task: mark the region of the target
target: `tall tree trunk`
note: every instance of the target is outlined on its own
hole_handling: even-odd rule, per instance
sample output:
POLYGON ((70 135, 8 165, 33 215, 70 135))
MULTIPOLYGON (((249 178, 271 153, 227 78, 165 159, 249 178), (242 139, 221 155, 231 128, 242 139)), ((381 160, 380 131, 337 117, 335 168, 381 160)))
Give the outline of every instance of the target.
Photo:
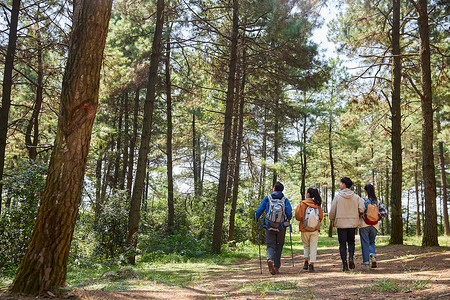
MULTIPOLYGON (((235 162, 237 142, 238 128, 239 118, 238 111, 239 101, 238 97, 238 93, 236 90, 234 103, 233 112, 235 112, 233 117, 231 141, 230 158, 228 170, 227 191, 225 200, 226 202, 230 199, 232 191, 234 178, 235 168, 235 162)), ((239 80, 235 80, 237 85, 239 80)), ((238 87, 235 88, 238 90, 238 87)))
POLYGON ((35 225, 30 240, 29 245, 21 262, 11 288, 12 292, 34 295, 47 291, 55 293, 61 293, 61 288, 65 286, 70 246, 78 213, 78 206, 80 202, 84 175, 93 124, 97 109, 101 65, 111 11, 112 0, 96 1, 81 0, 77 5, 67 62, 62 84, 60 113, 54 149, 51 158, 45 187, 42 196, 35 225))
POLYGON ((400 0, 393 0, 393 14, 392 37, 392 59, 393 63, 392 70, 392 100, 391 109, 392 135, 391 139, 392 149, 392 174, 391 195, 392 199, 391 204, 391 213, 392 229, 390 243, 393 244, 403 244, 403 231, 402 208, 402 157, 401 134, 401 99, 400 90, 401 84, 400 29, 400 0))
POLYGON ((416 236, 420 236, 421 234, 421 222, 420 207, 419 194, 418 175, 418 171, 417 169, 419 164, 418 159, 419 158, 416 158, 416 162, 414 168, 414 177, 415 189, 416 203, 417 207, 416 214, 416 236))
POLYGON ((114 173, 112 187, 115 189, 119 187, 119 179, 121 160, 122 141, 123 129, 122 130, 123 118, 123 97, 121 97, 119 103, 119 111, 118 113, 119 117, 118 122, 118 126, 113 128, 117 129, 116 145, 114 150, 113 153, 115 153, 114 173))
POLYGON ((95 186, 96 190, 96 194, 94 208, 94 228, 97 228, 98 223, 100 214, 102 209, 101 195, 102 171, 102 161, 103 157, 102 148, 100 145, 99 153, 97 154, 96 165, 96 170, 95 175, 96 179, 95 186))
MULTIPOLYGON (((332 121, 333 123, 332 117, 332 113, 330 113, 329 123, 328 142, 329 157, 330 163, 331 183, 331 198, 329 198, 333 201, 335 194, 335 175, 334 164, 333 153, 332 132, 332 121)), ((328 236, 332 238, 333 230, 333 225, 330 221, 330 223, 328 231, 328 236)))
MULTIPOLYGON (((150 146, 151 131, 153 120, 153 115, 155 96, 156 92, 157 74, 158 67, 161 54, 161 47, 162 31, 164 20, 164 0, 157 0, 157 9, 155 31, 153 39, 150 66, 147 87, 147 92, 144 107, 144 118, 141 139, 141 143, 139 149, 135 180, 130 203, 130 208, 128 220, 127 234, 126 243, 130 249, 135 250, 137 245, 137 237, 139 226, 141 203, 144 187, 147 165, 147 158, 150 146)), ((128 257, 129 264, 135 264, 135 254, 133 250, 128 257)))
MULTIPOLYGON (((448 211, 447 196, 447 182, 446 171, 445 166, 446 166, 443 146, 443 142, 441 140, 438 144, 439 152, 439 157, 440 171, 442 191, 441 193, 442 201, 443 212, 444 232, 446 236, 450 236, 450 228, 448 211)), ((439 134, 441 131, 441 126, 440 121, 438 118, 437 125, 437 130, 439 134)))
POLYGON ((127 187, 128 197, 131 198, 132 185, 133 181, 133 172, 135 152, 136 143, 137 139, 138 125, 139 107, 140 95, 140 90, 138 87, 135 92, 134 104, 133 117, 133 131, 132 136, 130 140, 129 151, 128 167, 127 180, 127 187))
MULTIPOLYGON (((389 183, 390 182, 389 175, 389 170, 387 166, 386 169, 386 186, 385 195, 386 202, 385 204, 388 211, 388 213, 390 209, 390 205, 389 205, 391 201, 390 202, 389 191, 390 190, 389 183)), ((386 223, 386 234, 390 234, 391 230, 389 215, 385 217, 386 223)))
POLYGON ((174 194, 173 175, 172 140, 173 125, 172 122, 172 104, 170 66, 170 54, 171 49, 170 44, 170 37, 171 27, 167 34, 166 50, 165 71, 166 105, 167 103, 167 128, 166 141, 167 169, 168 191, 168 233, 173 235, 174 231, 174 194))
POLYGON ((37 24, 36 36, 37 42, 37 73, 36 94, 34 106, 31 118, 26 129, 25 142, 28 149, 29 156, 33 161, 37 156, 37 148, 39 137, 39 116, 42 104, 43 98, 43 78, 44 72, 42 58, 42 48, 41 37, 40 33, 39 24, 37 24))
POLYGON ((273 153, 274 157, 273 161, 275 166, 273 174, 272 187, 275 186, 275 185, 278 180, 276 163, 278 162, 278 152, 280 139, 279 138, 279 122, 278 118, 279 112, 279 100, 277 99, 276 98, 275 109, 274 131, 274 146, 273 153))
POLYGON ((267 151, 267 109, 265 106, 264 111, 264 128, 261 154, 263 162, 261 166, 260 181, 258 194, 258 198, 260 201, 263 197, 265 192, 266 176, 266 171, 267 151))
POLYGON ((16 49, 17 33, 18 20, 20 8, 20 0, 13 0, 10 19, 10 26, 8 46, 5 59, 3 76, 2 97, 2 106, 0 109, 0 215, 1 213, 3 184, 2 182, 5 163, 6 142, 7 138, 9 113, 11 102, 12 78, 12 74, 14 62, 14 58, 16 49))
POLYGON ((406 216, 406 236, 410 235, 409 234, 409 214, 410 208, 409 210, 410 200, 410 192, 408 188, 407 193, 407 199, 406 216))
POLYGON ((424 246, 438 246, 437 220, 436 201, 436 184, 434 160, 433 145, 433 123, 432 90, 431 74, 430 51, 429 30, 428 17, 427 0, 418 0, 416 8, 418 12, 418 22, 420 45, 420 58, 421 74, 422 92, 421 96, 422 118, 422 165, 425 194, 425 219, 422 244, 424 246))
POLYGON ((231 205, 229 224, 229 236, 228 240, 230 241, 234 240, 235 224, 235 218, 237 203, 239 187, 240 176, 240 168, 241 152, 243 140, 243 133, 244 111, 244 94, 246 74, 245 68, 246 66, 246 58, 245 47, 243 50, 242 67, 243 65, 242 78, 240 92, 237 93, 239 102, 239 123, 237 137, 236 155, 235 162, 233 189, 231 205))
POLYGON ((216 206, 214 226, 213 232, 212 251, 215 253, 220 253, 222 241, 222 233, 224 213, 224 207, 226 191, 228 164, 229 157, 232 120, 232 113, 234 96, 235 80, 237 60, 237 53, 238 31, 239 27, 238 20, 238 0, 233 0, 233 25, 231 43, 231 49, 229 65, 228 83, 226 105, 224 125, 224 134, 222 144, 222 152, 218 190, 216 200, 216 206))
POLYGON ((125 188, 125 182, 128 166, 128 162, 129 156, 128 154, 130 138, 129 129, 129 91, 125 90, 123 95, 124 97, 123 115, 124 117, 124 131, 123 136, 124 144, 122 148, 122 155, 123 159, 121 172, 119 176, 119 188, 122 190, 126 189, 125 188))
POLYGON ((201 168, 202 170, 201 164, 200 141, 199 134, 197 133, 196 126, 196 116, 195 111, 193 111, 192 122, 192 131, 193 137, 192 141, 193 145, 193 165, 194 187, 194 193, 195 197, 200 197, 202 194, 202 183, 201 168))
POLYGON ((302 144, 301 149, 302 147, 301 156, 301 168, 302 166, 301 175, 301 184, 300 191, 302 199, 306 199, 306 179, 307 159, 306 149, 307 131, 307 124, 306 126, 307 120, 307 116, 305 113, 303 116, 303 121, 302 140, 302 144))

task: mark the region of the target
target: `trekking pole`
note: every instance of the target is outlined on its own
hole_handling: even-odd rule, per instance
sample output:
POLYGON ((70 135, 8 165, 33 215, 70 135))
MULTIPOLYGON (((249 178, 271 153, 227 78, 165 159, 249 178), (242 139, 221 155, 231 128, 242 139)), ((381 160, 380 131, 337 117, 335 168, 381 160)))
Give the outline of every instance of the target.
POLYGON ((257 224, 258 238, 259 255, 260 265, 260 272, 262 275, 262 266, 261 251, 260 242, 261 244, 260 239, 260 226, 257 218, 256 220, 257 224))
POLYGON ((294 266, 294 261, 293 254, 292 239, 291 232, 292 234, 292 226, 293 225, 289 224, 290 233, 290 237, 291 249, 292 262, 293 268, 294 266))

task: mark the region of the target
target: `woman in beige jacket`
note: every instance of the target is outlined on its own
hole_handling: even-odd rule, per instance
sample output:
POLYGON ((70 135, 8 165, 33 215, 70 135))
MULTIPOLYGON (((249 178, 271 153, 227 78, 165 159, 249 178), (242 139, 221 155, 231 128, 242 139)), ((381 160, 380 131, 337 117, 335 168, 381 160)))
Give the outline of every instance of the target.
POLYGON ((350 188, 354 183, 347 177, 341 178, 340 192, 335 197, 330 208, 329 217, 333 224, 337 229, 339 244, 339 250, 343 266, 343 271, 347 271, 355 268, 354 260, 355 240, 356 229, 359 224, 359 217, 364 211, 364 203, 363 199, 353 192, 350 188), (349 260, 347 265, 347 243, 348 247, 349 260))
POLYGON ((318 240, 320 228, 320 223, 323 218, 323 213, 321 205, 322 200, 317 189, 309 188, 306 194, 306 199, 300 202, 300 204, 296 207, 295 216, 296 220, 300 221, 299 224, 299 229, 301 233, 301 236, 304 247, 304 258, 305 260, 303 269, 307 270, 310 272, 314 272, 314 265, 316 261, 318 240), (310 207, 318 210, 319 216, 319 223, 315 229, 309 230, 304 228, 304 224, 305 212, 308 207, 310 207))

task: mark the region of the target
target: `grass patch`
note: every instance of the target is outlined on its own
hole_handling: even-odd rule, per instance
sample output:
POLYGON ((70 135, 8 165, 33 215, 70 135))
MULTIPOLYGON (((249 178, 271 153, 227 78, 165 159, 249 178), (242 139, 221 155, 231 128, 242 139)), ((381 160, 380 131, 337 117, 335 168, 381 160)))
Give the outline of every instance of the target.
POLYGON ((238 289, 244 291, 255 292, 259 292, 262 296, 266 296, 268 294, 288 294, 295 295, 295 297, 281 298, 279 299, 310 299, 314 298, 314 294, 312 289, 303 289, 299 287, 298 282, 282 281, 277 282, 273 282, 265 280, 260 280, 255 282, 239 285, 238 284, 238 289))
POLYGON ((421 290, 425 288, 432 277, 426 280, 413 280, 407 281, 403 283, 399 283, 392 281, 388 279, 377 281, 369 284, 363 288, 364 291, 369 293, 378 292, 405 292, 417 290, 421 290))

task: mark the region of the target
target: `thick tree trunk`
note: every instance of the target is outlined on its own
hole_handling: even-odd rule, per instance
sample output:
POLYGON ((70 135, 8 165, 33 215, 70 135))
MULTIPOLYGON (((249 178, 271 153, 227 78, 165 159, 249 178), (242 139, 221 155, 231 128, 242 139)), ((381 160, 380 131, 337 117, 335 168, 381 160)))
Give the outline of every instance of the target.
MULTIPOLYGON (((126 243, 130 249, 136 249, 137 243, 137 237, 139 226, 141 203, 144 186, 147 167, 147 158, 150 146, 151 131, 153 120, 153 113, 156 89, 158 67, 161 54, 161 47, 162 31, 164 20, 164 0, 157 0, 157 10, 155 31, 153 39, 150 67, 147 86, 147 92, 144 107, 144 119, 141 138, 141 143, 139 149, 136 173, 134 185, 131 198, 129 215, 128 219, 127 236, 126 243)), ((133 250, 128 257, 129 264, 135 264, 135 254, 133 250)))
POLYGON ((393 0, 393 14, 392 37, 392 59, 393 63, 392 70, 392 100, 391 109, 392 135, 391 139, 392 149, 392 176, 391 195, 392 199, 391 206, 391 213, 392 229, 390 243, 393 244, 403 244, 403 231, 402 208, 402 157, 401 134, 401 99, 400 90, 401 84, 400 29, 400 0, 393 0))
POLYGON ((12 77, 12 73, 13 69, 15 52, 16 50, 17 32, 18 20, 20 8, 20 0, 13 0, 10 21, 10 26, 8 46, 4 64, 2 95, 2 106, 0 109, 0 215, 1 213, 3 184, 2 182, 5 163, 6 142, 7 138, 9 112, 11 103, 12 77))
POLYGON ((15 293, 21 293, 34 295, 47 291, 55 293, 61 293, 61 288, 65 286, 70 246, 78 213, 78 208, 81 198, 83 180, 93 124, 97 109, 100 74, 101 65, 111 11, 112 0, 96 1, 90 1, 84 0, 79 2, 70 44, 68 58, 62 85, 60 114, 55 145, 50 162, 45 189, 42 195, 37 217, 27 250, 20 264, 11 289, 15 293))
POLYGON ((232 115, 234 95, 235 80, 237 60, 237 53, 238 31, 239 27, 238 20, 238 0, 233 0, 233 25, 231 43, 227 94, 224 127, 224 134, 222 144, 222 154, 218 190, 216 200, 216 207, 213 234, 212 251, 215 253, 221 253, 222 235, 224 212, 224 207, 226 191, 228 164, 230 152, 230 144, 232 120, 232 115))
POLYGON ((171 90, 170 57, 170 53, 171 49, 170 44, 170 34, 171 30, 169 29, 167 36, 166 49, 165 72, 166 103, 167 105, 167 123, 166 144, 167 166, 168 193, 168 233, 173 235, 174 227, 174 194, 173 175, 172 140, 173 125, 172 122, 172 97, 171 90))
POLYGON ((419 35, 420 39, 420 62, 421 70, 422 92, 421 98, 422 116, 422 165, 425 196, 425 219, 422 244, 424 246, 438 246, 436 197, 436 184, 434 160, 433 145, 433 123, 432 90, 431 74, 430 51, 429 32, 428 17, 427 0, 418 0, 417 2, 419 35))
MULTIPOLYGON (((442 201, 443 212, 444 232, 446 236, 450 236, 450 228, 448 212, 447 195, 447 182, 446 171, 445 166, 446 166, 443 146, 443 142, 439 142, 438 144, 439 152, 439 157, 440 171, 442 191, 441 193, 442 201)), ((437 122, 437 130, 439 134, 441 130, 441 128, 440 120, 437 121, 437 122)))

